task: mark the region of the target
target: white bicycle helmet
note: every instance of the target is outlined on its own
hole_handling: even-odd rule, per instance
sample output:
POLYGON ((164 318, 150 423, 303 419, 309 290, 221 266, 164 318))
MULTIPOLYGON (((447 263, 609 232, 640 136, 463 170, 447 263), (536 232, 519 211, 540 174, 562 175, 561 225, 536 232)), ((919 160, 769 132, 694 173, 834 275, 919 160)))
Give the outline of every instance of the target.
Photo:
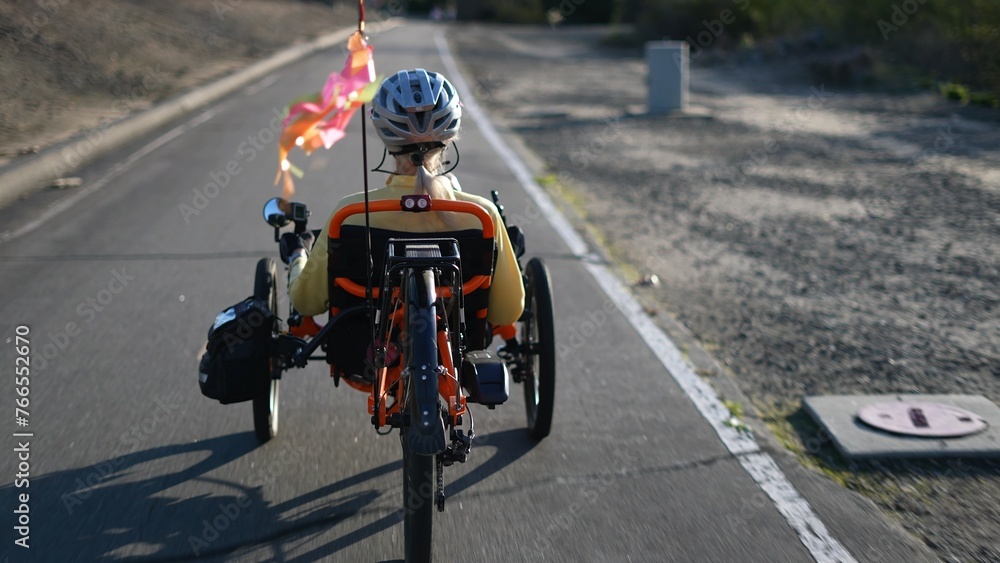
POLYGON ((399 72, 385 79, 380 86, 372 103, 371 118, 377 133, 391 153, 410 152, 403 147, 428 143, 441 145, 457 136, 460 126, 462 112, 458 94, 452 84, 441 74, 418 68, 399 72))

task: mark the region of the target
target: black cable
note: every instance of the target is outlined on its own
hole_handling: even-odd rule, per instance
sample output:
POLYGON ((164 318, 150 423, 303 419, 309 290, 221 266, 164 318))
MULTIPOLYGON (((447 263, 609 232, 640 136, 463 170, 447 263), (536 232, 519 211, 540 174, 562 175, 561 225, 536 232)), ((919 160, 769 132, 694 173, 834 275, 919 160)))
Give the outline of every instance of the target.
POLYGON ((447 165, 451 164, 451 166, 442 173, 442 175, 447 174, 454 170, 457 167, 460 160, 460 155, 457 141, 450 144, 453 149, 454 147, 455 155, 455 160, 453 165, 450 161, 446 161, 442 164, 447 165))
POLYGON ((373 272, 374 266, 373 261, 370 225, 369 192, 367 153, 365 105, 361 105, 362 115, 361 121, 362 131, 362 149, 364 177, 365 229, 366 253, 367 257, 366 280, 366 301, 368 305, 368 310, 371 340, 376 359, 378 358, 373 299, 373 272))

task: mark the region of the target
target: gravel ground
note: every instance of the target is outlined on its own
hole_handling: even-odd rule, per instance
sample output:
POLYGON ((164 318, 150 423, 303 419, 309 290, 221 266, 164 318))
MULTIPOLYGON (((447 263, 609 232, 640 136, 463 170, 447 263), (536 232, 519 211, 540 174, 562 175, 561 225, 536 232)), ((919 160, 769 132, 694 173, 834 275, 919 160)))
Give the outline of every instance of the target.
POLYGON ((804 440, 815 431, 798 406, 802 395, 853 393, 979 393, 1000 404, 1000 128, 997 112, 965 109, 928 94, 890 94, 839 89, 809 81, 805 57, 761 62, 692 61, 690 115, 669 118, 644 114, 646 69, 641 54, 600 48, 601 29, 453 27, 449 35, 465 68, 478 82, 477 93, 500 122, 514 131, 550 167, 551 175, 540 180, 582 215, 627 275, 657 274, 661 285, 636 289, 651 307, 679 320, 730 369, 742 390, 776 433, 810 465, 870 497, 946 560, 1000 562, 1000 463, 960 461, 847 464, 829 446, 805 453, 804 440))

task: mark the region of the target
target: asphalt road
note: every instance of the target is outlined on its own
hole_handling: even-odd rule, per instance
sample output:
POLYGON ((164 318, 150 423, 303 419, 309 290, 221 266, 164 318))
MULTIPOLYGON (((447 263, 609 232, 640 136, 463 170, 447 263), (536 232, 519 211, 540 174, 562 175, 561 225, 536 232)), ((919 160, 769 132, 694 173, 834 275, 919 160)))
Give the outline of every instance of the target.
MULTIPOLYGON (((201 396, 196 381, 197 355, 216 312, 252 293, 255 260, 278 253, 259 211, 264 201, 279 192, 271 183, 277 162, 269 121, 292 98, 320 87, 327 73, 343 64, 343 52, 333 50, 297 64, 211 108, 211 114, 111 178, 104 187, 29 234, 0 245, 1 366, 9 374, 15 363, 15 326, 28 325, 33 359, 28 428, 14 426, 14 378, 6 377, 0 391, 7 431, 2 489, 3 553, 12 561, 176 560, 383 561, 402 558, 400 445, 395 435, 377 437, 365 412, 366 396, 346 387, 335 388, 322 364, 287 373, 282 387, 280 436, 260 447, 253 436, 250 404, 223 406, 201 396), (30 488, 15 488, 15 431, 30 431, 30 488), (15 494, 30 493, 30 550, 14 546, 15 494), (193 192, 227 176, 229 184, 199 204, 193 192), (202 209, 185 215, 181 204, 202 209)), ((543 218, 525 221, 529 255, 546 259, 555 283, 559 371, 555 424, 551 437, 537 444, 526 435, 520 388, 503 408, 475 411, 479 438, 468 463, 446 471, 447 510, 435 516, 435 555, 439 561, 812 561, 797 534, 731 454, 587 272, 543 218)), ((858 560, 920 559, 910 540, 856 497, 791 468, 789 475, 833 533, 858 560)), ((358 120, 343 143, 306 160, 297 198, 310 205, 317 226, 329 215, 337 199, 363 185, 358 120)), ((475 121, 465 121, 458 174, 465 190, 484 195, 498 188, 510 215, 530 216, 526 194, 483 139, 475 121)), ((374 37, 379 73, 415 66, 442 68, 429 25, 407 25, 374 37)), ((95 183, 168 128, 81 171, 86 186, 95 183)), ((7 225, 27 224, 57 195, 45 194, 0 212, 7 225)), ((373 136, 369 151, 372 166, 382 154, 373 136)))

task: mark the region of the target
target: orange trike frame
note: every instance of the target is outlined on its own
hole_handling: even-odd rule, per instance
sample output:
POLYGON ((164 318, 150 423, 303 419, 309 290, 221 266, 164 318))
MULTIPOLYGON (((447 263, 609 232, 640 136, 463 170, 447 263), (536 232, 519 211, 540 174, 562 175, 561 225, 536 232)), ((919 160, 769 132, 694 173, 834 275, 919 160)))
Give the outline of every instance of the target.
MULTIPOLYGON (((368 410, 377 429, 385 426, 392 415, 400 413, 404 402, 404 385, 398 385, 406 362, 405 356, 401 356, 400 360, 394 367, 381 367, 376 371, 374 383, 369 384, 349 379, 344 380, 351 387, 369 393, 368 410), (389 392, 395 388, 392 404, 388 404, 389 392)), ((458 426, 460 416, 466 413, 466 401, 461 390, 459 375, 452 352, 451 337, 443 327, 437 331, 437 345, 443 369, 438 378, 438 393, 448 404, 451 425, 458 426)), ((380 200, 369 202, 367 206, 370 213, 439 211, 472 214, 481 222, 483 239, 494 239, 497 229, 490 214, 481 206, 473 202, 446 200, 433 200, 432 205, 419 211, 405 208, 401 200, 380 200)), ((399 287, 394 287, 390 296, 389 318, 385 320, 385 339, 397 326, 402 332, 404 342, 407 329, 405 314, 405 307, 401 307, 401 293, 399 287)), ((360 202, 344 206, 332 216, 328 225, 328 235, 330 239, 340 239, 341 229, 346 218, 366 213, 366 204, 360 202)), ((333 279, 333 285, 358 298, 366 299, 367 287, 347 278, 338 277, 333 279)), ((464 295, 476 290, 490 288, 492 276, 477 275, 462 283, 460 292, 464 295)), ((315 336, 321 327, 308 317, 296 332, 296 336, 315 336)), ((452 287, 437 287, 438 298, 452 298, 452 287)), ((372 299, 381 298, 381 288, 372 287, 372 299)), ((414 238, 430 238, 436 233, 413 233, 414 238)), ((339 313, 341 309, 330 307, 330 320, 339 313)), ((331 365, 331 377, 336 367, 331 365)))

